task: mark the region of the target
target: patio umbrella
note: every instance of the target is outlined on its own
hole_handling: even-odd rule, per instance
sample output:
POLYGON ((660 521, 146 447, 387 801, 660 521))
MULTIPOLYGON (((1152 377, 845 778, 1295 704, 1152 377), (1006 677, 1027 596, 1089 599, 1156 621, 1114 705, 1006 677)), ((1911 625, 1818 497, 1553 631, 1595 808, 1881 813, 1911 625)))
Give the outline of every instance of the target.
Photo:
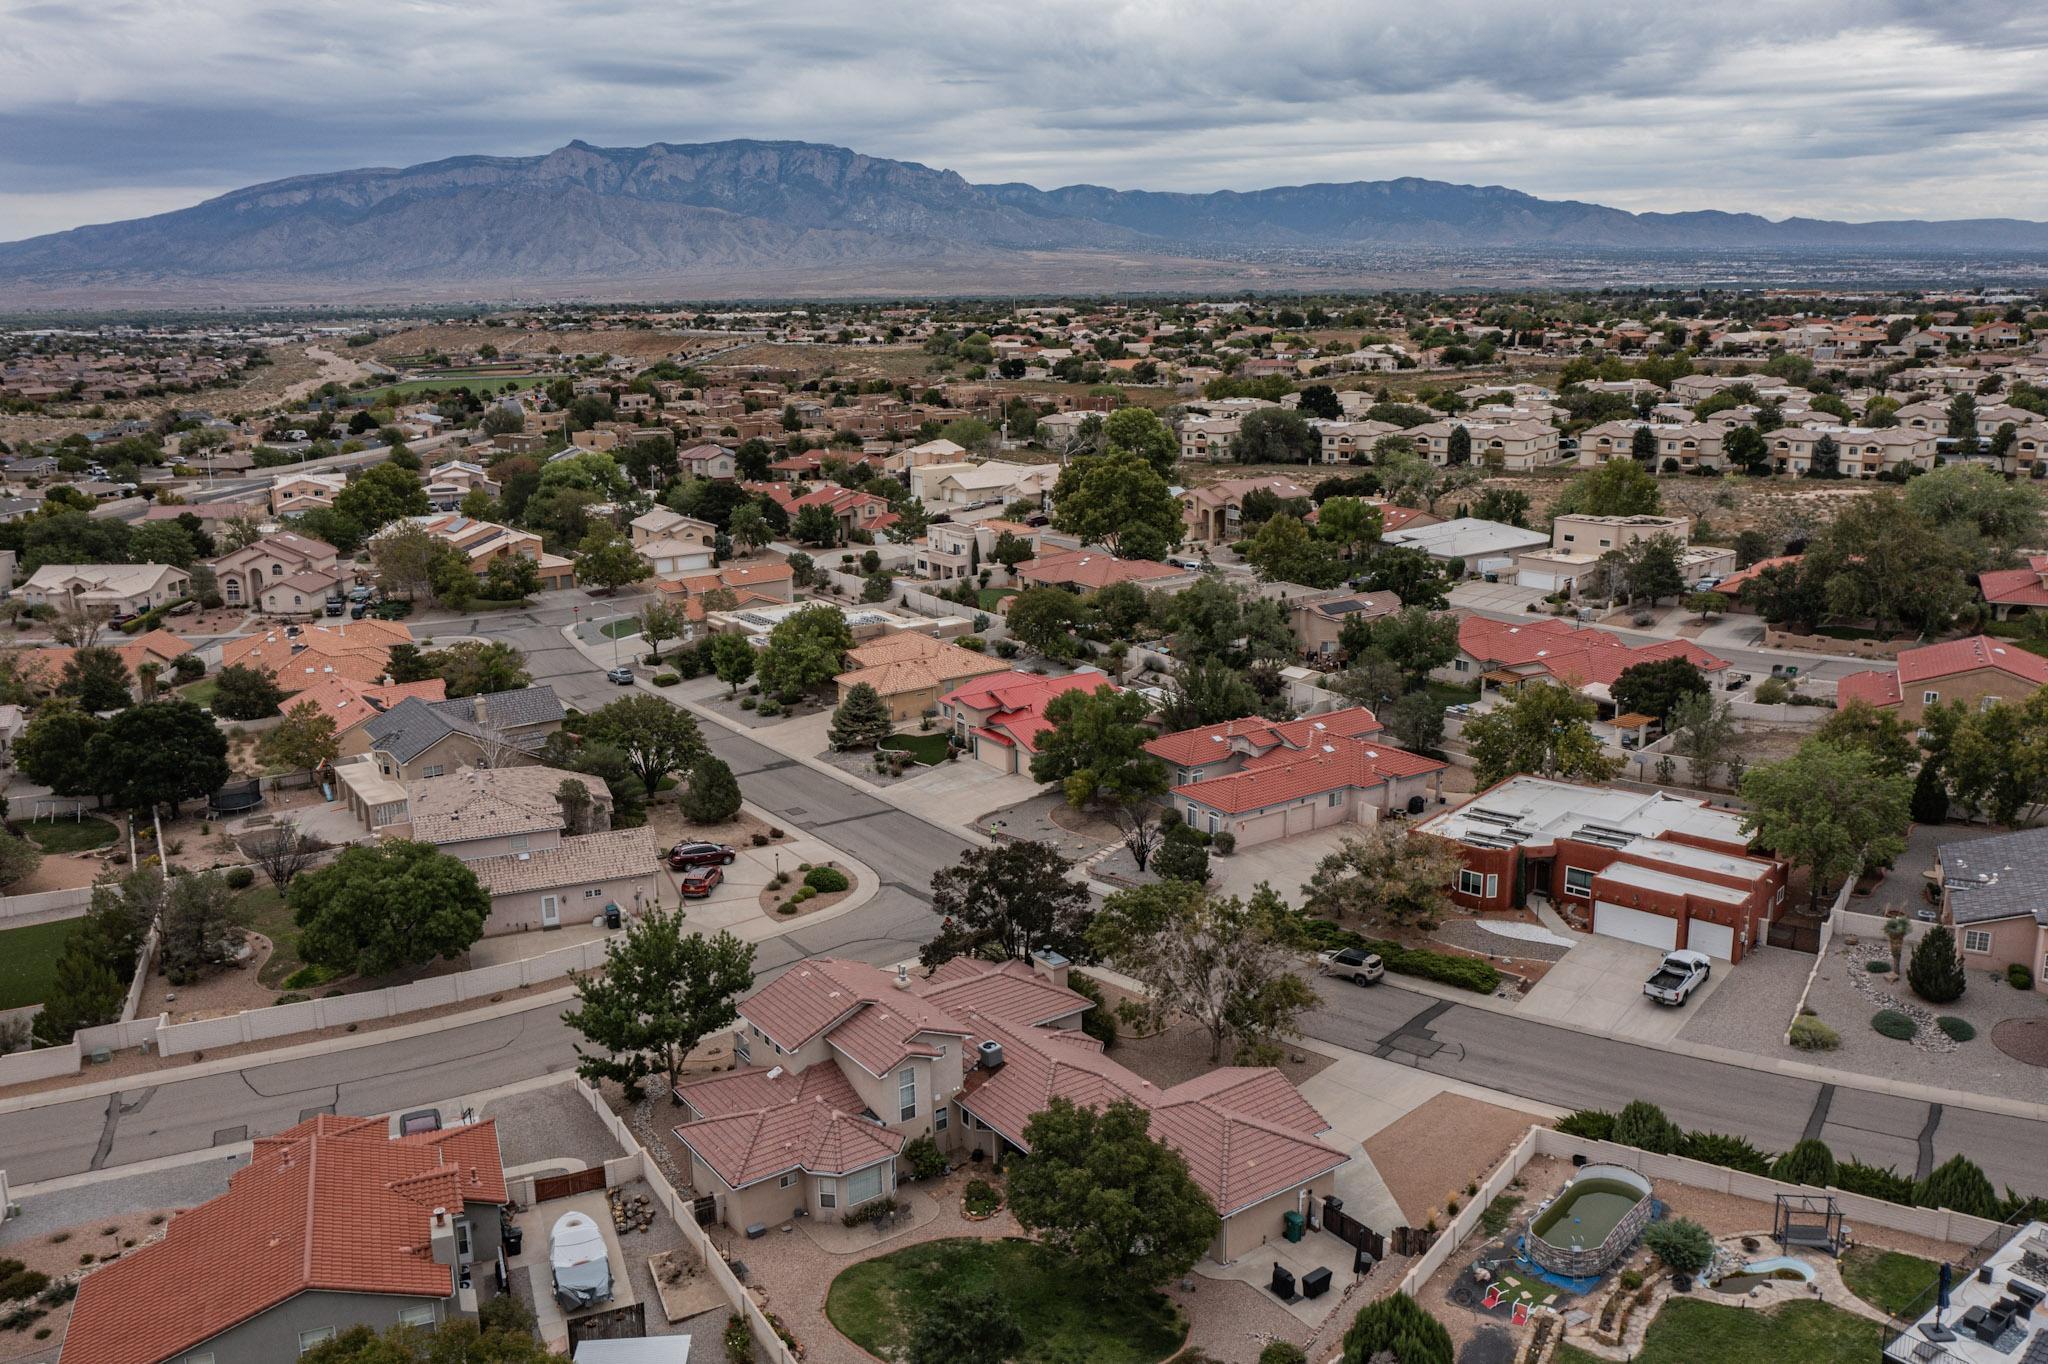
POLYGON ((1944 1260, 1940 1267, 1939 1275, 1937 1309, 1935 1323, 1938 1327, 1941 1322, 1941 1313, 1950 1308, 1950 1295, 1952 1284, 1952 1265, 1944 1260))

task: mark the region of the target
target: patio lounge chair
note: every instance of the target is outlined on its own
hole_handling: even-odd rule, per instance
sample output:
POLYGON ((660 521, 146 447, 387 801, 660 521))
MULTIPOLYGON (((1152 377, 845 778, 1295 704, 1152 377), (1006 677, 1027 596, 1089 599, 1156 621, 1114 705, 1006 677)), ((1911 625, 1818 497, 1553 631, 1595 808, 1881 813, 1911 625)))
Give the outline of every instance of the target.
POLYGON ((1495 1308, 1500 1304, 1504 1292, 1499 1284, 1490 1285, 1482 1302, 1482 1307, 1488 1310, 1495 1308))
POLYGON ((1530 1304, 1524 1300, 1516 1302, 1512 1314, 1512 1321, 1514 1325, 1519 1326, 1526 1324, 1530 1313, 1530 1304))

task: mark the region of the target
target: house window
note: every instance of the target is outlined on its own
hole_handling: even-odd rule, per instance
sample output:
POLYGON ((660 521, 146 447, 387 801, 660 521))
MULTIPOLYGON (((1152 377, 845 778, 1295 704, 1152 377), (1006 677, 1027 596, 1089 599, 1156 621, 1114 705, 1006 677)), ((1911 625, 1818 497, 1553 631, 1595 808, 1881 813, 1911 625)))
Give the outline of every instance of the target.
POLYGON ((948 1130, 950 1119, 950 1106, 945 1104, 935 1106, 934 1119, 934 1131, 941 1132, 948 1130))
POLYGON ((402 1325, 416 1327, 432 1327, 435 1323, 435 1308, 430 1304, 422 1304, 401 1309, 398 1314, 398 1322, 402 1325))
POLYGON ((1490 900, 1497 895, 1498 885, 1498 875, 1489 873, 1486 877, 1485 897, 1490 900))
POLYGON ((1594 872, 1588 869, 1569 867, 1565 868, 1565 881, 1564 886, 1566 894, 1582 897, 1590 897, 1594 872))
POLYGON ((1469 671, 1469 666, 1467 660, 1460 658, 1453 661, 1453 670, 1460 673, 1469 671))
POLYGON ((1987 930, 1969 929, 1964 932, 1963 939, 1964 951, 1972 953, 1989 953, 1992 945, 1992 934, 1987 930))
POLYGON ((818 1185, 818 1200, 820 1209, 829 1209, 837 1206, 836 1187, 836 1181, 828 1180, 819 1180, 818 1185))
POLYGON ((1342 798, 1342 792, 1331 792, 1328 798, 1328 804, 1330 808, 1337 808, 1341 802, 1342 798))
POLYGON ((750 1063, 750 1041, 745 1031, 735 1032, 735 1055, 738 1061, 744 1064, 750 1063))
POLYGON ((787 1189, 795 1185, 798 1177, 795 1171, 791 1171, 782 1175, 778 1182, 778 1188, 787 1189))
POLYGON ((422 777, 431 778, 438 777, 443 775, 445 771, 445 765, 429 765, 423 769, 422 777))
POLYGON ((899 1120, 907 1121, 915 1117, 917 1111, 916 1074, 914 1068, 905 1068, 899 1075, 899 1120))
POLYGON ((335 1329, 331 1325, 298 1332, 298 1353, 302 1355, 321 1344, 333 1339, 336 1333, 335 1329))
POLYGON ((846 1181, 847 1202, 851 1208, 880 1196, 883 1191, 883 1166, 876 1165, 850 1175, 846 1181))
POLYGON ((1923 704, 1934 704, 1940 700, 1940 692, 1932 690, 1923 691, 1923 704))
POLYGON ((1987 712, 2001 703, 2002 698, 1994 695, 1988 695, 1980 699, 1980 710, 1987 712))
POLYGON ((1458 874, 1458 891, 1462 894, 1478 896, 1483 895, 1485 878, 1481 873, 1470 869, 1461 869, 1458 874))

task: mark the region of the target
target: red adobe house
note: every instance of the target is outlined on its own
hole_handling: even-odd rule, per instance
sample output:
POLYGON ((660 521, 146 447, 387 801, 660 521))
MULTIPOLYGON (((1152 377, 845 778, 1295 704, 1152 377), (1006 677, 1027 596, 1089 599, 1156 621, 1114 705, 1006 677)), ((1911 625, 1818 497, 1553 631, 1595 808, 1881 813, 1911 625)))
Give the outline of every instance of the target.
POLYGON ((1783 903, 1787 864, 1765 854, 1751 853, 1737 813, 1686 797, 1597 787, 1518 775, 1417 826, 1415 832, 1444 838, 1458 846, 1465 862, 1451 893, 1455 902, 1473 910, 1508 909, 1542 897, 1577 928, 1666 950, 1689 948, 1732 962, 1740 961, 1746 948, 1761 943, 1783 903))

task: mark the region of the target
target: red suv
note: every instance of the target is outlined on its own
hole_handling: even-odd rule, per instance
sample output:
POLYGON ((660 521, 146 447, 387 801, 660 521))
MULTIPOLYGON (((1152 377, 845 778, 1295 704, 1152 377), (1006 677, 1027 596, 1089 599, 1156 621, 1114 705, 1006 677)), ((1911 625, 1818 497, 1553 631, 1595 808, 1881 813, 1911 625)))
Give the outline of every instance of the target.
POLYGON ((693 868, 680 879, 680 894, 685 898, 706 898, 723 881, 723 871, 715 865, 693 868))
POLYGON ((675 844, 666 855, 667 864, 671 869, 680 870, 691 867, 732 864, 737 856, 735 850, 729 845, 697 841, 688 841, 675 844))

